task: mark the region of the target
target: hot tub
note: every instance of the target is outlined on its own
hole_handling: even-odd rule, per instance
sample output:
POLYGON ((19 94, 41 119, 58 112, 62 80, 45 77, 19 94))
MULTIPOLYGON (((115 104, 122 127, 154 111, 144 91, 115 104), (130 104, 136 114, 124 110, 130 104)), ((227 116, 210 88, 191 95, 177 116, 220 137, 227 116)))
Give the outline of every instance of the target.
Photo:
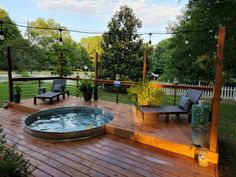
POLYGON ((100 108, 88 107, 80 107, 64 107, 56 108, 38 112, 31 115, 26 118, 24 122, 24 130, 29 134, 38 138, 49 140, 69 140, 84 139, 100 135, 104 133, 104 128, 105 124, 109 123, 113 118, 113 113, 100 108))

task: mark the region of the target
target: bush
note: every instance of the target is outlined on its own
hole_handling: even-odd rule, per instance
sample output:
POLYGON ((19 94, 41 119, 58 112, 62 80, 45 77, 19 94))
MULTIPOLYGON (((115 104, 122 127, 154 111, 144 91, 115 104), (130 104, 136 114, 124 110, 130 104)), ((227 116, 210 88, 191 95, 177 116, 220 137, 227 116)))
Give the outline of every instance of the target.
POLYGON ((5 135, 3 134, 3 130, 0 124, 0 177, 24 177, 29 175, 27 170, 30 164, 29 165, 29 161, 24 158, 23 155, 16 152, 15 147, 12 148, 5 145, 5 135))

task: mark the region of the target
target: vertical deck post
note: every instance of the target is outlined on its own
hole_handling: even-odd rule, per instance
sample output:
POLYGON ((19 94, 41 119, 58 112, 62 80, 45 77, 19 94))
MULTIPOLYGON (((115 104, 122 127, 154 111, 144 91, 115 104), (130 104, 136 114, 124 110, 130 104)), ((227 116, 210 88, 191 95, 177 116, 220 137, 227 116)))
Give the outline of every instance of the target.
POLYGON ((220 26, 219 28, 218 35, 218 46, 217 50, 216 63, 215 80, 214 91, 212 103, 212 120, 211 124, 210 143, 210 151, 215 152, 217 151, 218 135, 218 126, 219 112, 220 100, 221 90, 222 72, 223 65, 224 51, 225 33, 225 28, 224 26, 220 26))
POLYGON ((143 80, 145 80, 147 76, 147 70, 148 56, 147 49, 145 49, 144 51, 144 55, 143 58, 144 56, 143 70, 143 80))
POLYGON ((12 66, 11 55, 11 51, 10 47, 7 47, 7 55, 8 71, 8 85, 9 89, 8 87, 9 93, 8 91, 9 95, 9 101, 12 102, 13 100, 13 87, 12 72, 12 66))
POLYGON ((98 88, 97 84, 98 74, 98 54, 96 51, 95 57, 95 61, 94 76, 94 100, 97 101, 98 99, 98 88))

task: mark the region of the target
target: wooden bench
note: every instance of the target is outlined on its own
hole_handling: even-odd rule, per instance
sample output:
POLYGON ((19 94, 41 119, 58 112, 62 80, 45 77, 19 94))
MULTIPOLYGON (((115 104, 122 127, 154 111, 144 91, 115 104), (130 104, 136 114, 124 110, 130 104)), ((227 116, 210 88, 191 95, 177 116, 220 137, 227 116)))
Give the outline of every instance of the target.
POLYGON ((169 115, 172 114, 176 114, 178 116, 180 114, 187 114, 190 112, 185 110, 184 110, 180 108, 177 106, 168 106, 152 107, 142 106, 138 106, 137 109, 141 112, 143 121, 144 121, 144 114, 147 113, 155 113, 159 115, 160 114, 165 114, 166 116, 165 122, 168 123, 169 123, 169 115))
POLYGON ((48 92, 35 96, 34 97, 34 103, 36 106, 37 102, 37 98, 42 99, 44 101, 45 99, 49 99, 50 101, 50 105, 54 104, 53 103, 53 98, 57 98, 57 101, 59 101, 59 96, 62 95, 64 100, 65 98, 65 92, 48 92))

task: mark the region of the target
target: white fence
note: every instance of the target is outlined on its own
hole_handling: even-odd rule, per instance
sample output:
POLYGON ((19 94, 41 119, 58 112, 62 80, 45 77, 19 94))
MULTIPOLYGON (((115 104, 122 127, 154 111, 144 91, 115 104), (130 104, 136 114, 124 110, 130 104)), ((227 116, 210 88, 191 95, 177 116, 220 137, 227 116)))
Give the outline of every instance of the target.
MULTIPOLYGON (((236 101, 236 87, 231 87, 223 86, 221 89, 221 99, 224 100, 236 101)), ((204 91, 201 98, 204 99, 212 99, 213 95, 213 91, 204 91)), ((170 88, 163 88, 163 91, 168 95, 174 95, 174 89, 170 88)), ((185 89, 177 89, 176 94, 178 96, 186 95, 187 90, 185 89)), ((182 84, 184 85, 178 84, 181 86, 202 86, 200 85, 186 85, 182 84)), ((206 87, 213 87, 211 86, 203 86, 206 87)))

